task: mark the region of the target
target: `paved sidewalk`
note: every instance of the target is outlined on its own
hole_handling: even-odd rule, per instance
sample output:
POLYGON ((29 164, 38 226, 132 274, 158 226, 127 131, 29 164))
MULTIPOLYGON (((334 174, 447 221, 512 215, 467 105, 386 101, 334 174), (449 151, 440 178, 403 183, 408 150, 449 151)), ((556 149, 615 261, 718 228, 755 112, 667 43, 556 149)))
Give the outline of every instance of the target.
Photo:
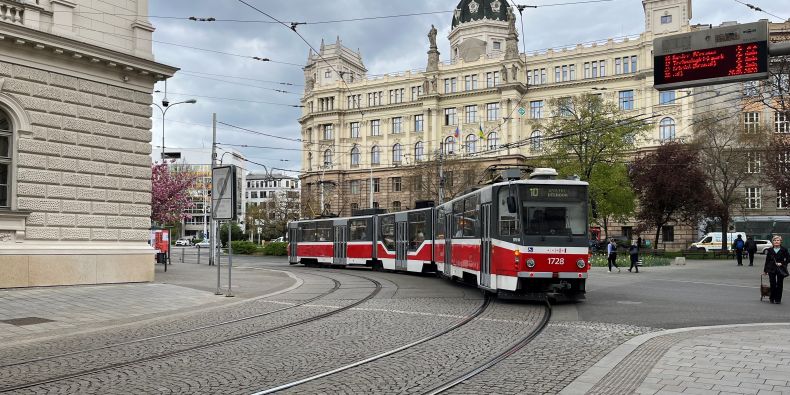
MULTIPOLYGON (((156 265, 156 282, 96 285, 0 289, 0 345, 93 330, 238 303, 288 289, 302 283, 284 272, 255 268, 233 267, 233 298, 215 295, 217 266, 198 265, 193 263, 179 263, 169 267, 165 274, 162 265, 156 265)), ((227 286, 227 266, 221 266, 223 293, 227 286)))
POLYGON ((562 391, 562 395, 591 394, 718 394, 790 394, 790 323, 784 324, 747 324, 675 329, 638 336, 620 346, 603 358, 562 391))

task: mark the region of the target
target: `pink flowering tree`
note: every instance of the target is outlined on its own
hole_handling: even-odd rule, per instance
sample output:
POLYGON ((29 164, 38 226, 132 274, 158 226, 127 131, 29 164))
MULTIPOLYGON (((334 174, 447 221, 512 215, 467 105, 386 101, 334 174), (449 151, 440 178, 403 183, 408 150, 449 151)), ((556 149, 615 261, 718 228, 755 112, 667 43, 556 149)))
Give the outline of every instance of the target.
POLYGON ((195 175, 184 171, 175 171, 165 162, 152 165, 152 213, 151 220, 161 225, 181 223, 180 221, 191 217, 185 210, 196 206, 190 197, 189 191, 195 182, 195 175))

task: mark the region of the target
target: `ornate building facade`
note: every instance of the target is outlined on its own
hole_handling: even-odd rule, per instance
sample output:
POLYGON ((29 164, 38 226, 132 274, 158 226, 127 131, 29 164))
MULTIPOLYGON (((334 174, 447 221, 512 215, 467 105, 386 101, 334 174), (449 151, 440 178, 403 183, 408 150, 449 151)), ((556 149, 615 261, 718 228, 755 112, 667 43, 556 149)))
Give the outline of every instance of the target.
MULTIPOLYGON (((462 172, 477 171, 491 164, 525 164, 539 155, 544 143, 540 126, 558 110, 549 106, 550 100, 592 93, 616 104, 628 115, 650 120, 651 129, 636 142, 640 150, 648 150, 666 141, 691 138, 694 94, 690 91, 659 92, 653 88, 652 44, 655 37, 691 31, 692 0, 642 0, 645 18, 644 32, 636 36, 615 38, 525 54, 519 52, 515 17, 506 2, 498 0, 463 0, 458 3, 451 22, 449 61, 439 62, 435 27, 429 31, 426 69, 379 76, 368 75, 361 54, 345 48, 339 38, 332 44, 322 44, 318 55, 310 52, 305 70, 306 89, 302 101, 304 108, 300 121, 303 141, 303 212, 307 216, 330 212, 348 216, 354 208, 378 207, 392 209, 412 207, 416 199, 438 200, 439 172, 444 175, 446 189, 477 177, 445 168, 464 164, 462 172)), ((667 230, 666 248, 681 248, 697 236, 695 228, 687 226, 667 230)), ((621 224, 611 234, 630 233, 634 224, 621 224)), ((460 191, 445 193, 446 198, 460 191)))
POLYGON ((149 245, 151 198, 151 95, 155 82, 172 76, 178 69, 155 62, 151 45, 153 27, 148 20, 148 0, 106 0, 99 2, 87 0, 20 1, 0 0, 0 172, 0 287, 14 287, 145 281, 154 280, 153 250, 149 245))

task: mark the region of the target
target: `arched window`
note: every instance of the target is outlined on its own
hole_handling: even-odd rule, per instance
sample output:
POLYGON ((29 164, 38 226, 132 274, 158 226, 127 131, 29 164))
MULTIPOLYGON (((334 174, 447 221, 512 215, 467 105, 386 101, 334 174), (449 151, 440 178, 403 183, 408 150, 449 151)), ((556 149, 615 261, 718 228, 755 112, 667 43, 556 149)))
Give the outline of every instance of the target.
POLYGON ((374 146, 371 150, 371 164, 375 165, 380 164, 380 150, 378 146, 374 146))
POLYGON ((398 164, 401 162, 402 158, 402 149, 401 145, 396 143, 392 148, 392 163, 394 164, 398 164))
POLYGON ((351 165, 354 166, 359 166, 360 162, 360 152, 359 148, 355 146, 355 147, 352 148, 351 153, 351 165))
POLYGON ((531 143, 531 150, 535 151, 539 151, 542 147, 542 132, 538 130, 532 132, 530 137, 531 143))
POLYGON ((476 152, 477 138, 474 134, 471 134, 466 137, 465 144, 466 153, 468 154, 472 154, 476 152))
POLYGON ((675 139, 675 123, 673 119, 669 117, 665 117, 660 121, 659 132, 660 141, 663 142, 671 141, 675 139))
POLYGON ((414 153, 415 161, 423 161, 424 159, 424 144, 422 141, 418 141, 415 145, 414 149, 414 153))
POLYGON ((324 156, 323 154, 324 161, 323 163, 324 167, 328 167, 332 166, 332 154, 331 150, 327 149, 328 150, 324 151, 324 156))
POLYGON ((6 113, 0 110, 0 207, 7 208, 11 206, 10 189, 12 171, 11 167, 13 140, 13 126, 11 121, 6 113))
POLYGON ((496 132, 492 132, 488 134, 487 142, 487 146, 489 150, 494 150, 498 148, 499 146, 499 140, 498 135, 496 132))
POLYGON ((456 142, 454 137, 453 136, 449 136, 445 139, 444 144, 444 154, 451 154, 455 153, 456 149, 455 148, 456 142))

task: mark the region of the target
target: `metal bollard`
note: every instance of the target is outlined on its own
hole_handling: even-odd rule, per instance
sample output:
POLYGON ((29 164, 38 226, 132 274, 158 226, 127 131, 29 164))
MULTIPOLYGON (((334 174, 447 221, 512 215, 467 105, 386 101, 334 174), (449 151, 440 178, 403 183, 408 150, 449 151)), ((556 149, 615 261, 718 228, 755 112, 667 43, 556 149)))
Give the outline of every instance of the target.
POLYGON ((201 248, 200 246, 197 246, 198 251, 197 258, 197 264, 200 264, 201 248))
POLYGON ((184 257, 185 252, 185 248, 182 248, 181 263, 184 263, 185 262, 184 257))

